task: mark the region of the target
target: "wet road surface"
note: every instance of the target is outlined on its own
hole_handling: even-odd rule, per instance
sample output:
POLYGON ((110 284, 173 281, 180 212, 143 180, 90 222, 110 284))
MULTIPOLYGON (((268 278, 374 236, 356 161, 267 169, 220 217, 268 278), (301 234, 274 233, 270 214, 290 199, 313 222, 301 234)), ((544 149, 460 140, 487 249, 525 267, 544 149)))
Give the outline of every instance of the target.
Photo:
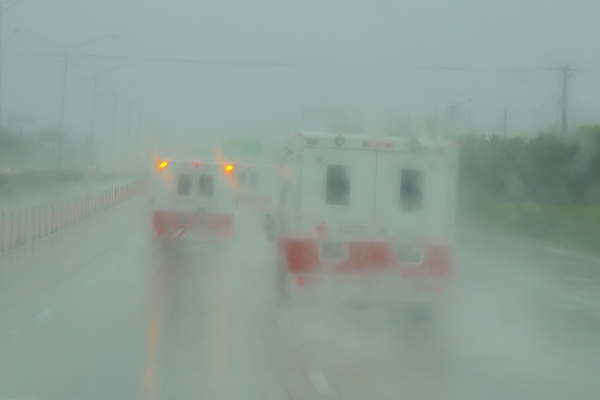
POLYGON ((479 235, 461 234, 457 249, 454 300, 449 307, 436 310, 435 321, 411 319, 400 307, 381 308, 315 304, 275 304, 272 246, 260 231, 260 216, 242 207, 236 217, 237 233, 225 244, 198 244, 184 242, 164 247, 150 238, 147 203, 142 194, 93 216, 61 232, 0 255, 0 399, 528 399, 595 399, 600 390, 600 328, 596 316, 597 260, 479 235))

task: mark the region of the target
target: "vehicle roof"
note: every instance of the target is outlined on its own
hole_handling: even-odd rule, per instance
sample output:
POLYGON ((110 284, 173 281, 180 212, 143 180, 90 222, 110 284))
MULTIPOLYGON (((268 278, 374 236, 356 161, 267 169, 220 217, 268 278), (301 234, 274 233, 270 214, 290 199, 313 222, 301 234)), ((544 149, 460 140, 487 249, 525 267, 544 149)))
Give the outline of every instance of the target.
POLYGON ((374 142, 375 141, 379 141, 383 142, 386 141, 398 143, 407 143, 413 140, 419 140, 420 144, 425 144, 429 143, 434 144, 446 143, 450 144, 454 141, 448 139, 428 140, 423 140, 412 137, 387 136, 356 134, 322 132, 308 131, 298 132, 296 135, 308 138, 336 139, 334 138, 342 136, 347 140, 368 141, 374 142))
POLYGON ((201 166, 204 165, 220 165, 224 163, 222 163, 214 161, 192 160, 192 159, 188 160, 180 159, 172 159, 167 161, 170 163, 168 164, 181 166, 182 165, 192 165, 197 164, 201 166))
POLYGON ((313 139, 320 141, 316 143, 305 143, 317 147, 341 147, 334 142, 338 138, 343 138, 344 144, 349 142, 350 146, 346 145, 346 147, 357 148, 359 147, 364 149, 398 151, 415 148, 415 146, 422 149, 438 149, 452 146, 458 144, 455 141, 443 139, 437 140, 421 140, 416 138, 389 136, 363 135, 357 134, 343 134, 323 132, 298 132, 293 140, 298 141, 313 139))

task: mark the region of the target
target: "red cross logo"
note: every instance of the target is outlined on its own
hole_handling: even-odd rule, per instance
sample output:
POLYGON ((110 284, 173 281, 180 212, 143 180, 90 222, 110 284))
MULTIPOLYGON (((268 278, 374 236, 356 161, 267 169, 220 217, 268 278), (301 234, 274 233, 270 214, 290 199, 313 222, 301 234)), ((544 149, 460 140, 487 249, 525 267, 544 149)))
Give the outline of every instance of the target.
POLYGON ((315 227, 315 230, 319 236, 320 239, 322 239, 329 230, 329 228, 324 221, 321 221, 321 223, 315 227))

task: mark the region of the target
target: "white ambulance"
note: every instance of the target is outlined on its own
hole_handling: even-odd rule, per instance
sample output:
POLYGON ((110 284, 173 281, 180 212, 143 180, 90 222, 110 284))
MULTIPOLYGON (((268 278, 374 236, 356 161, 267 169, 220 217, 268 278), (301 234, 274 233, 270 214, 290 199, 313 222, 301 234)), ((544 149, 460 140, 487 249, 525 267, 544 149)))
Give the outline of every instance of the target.
POLYGON ((240 163, 236 165, 235 175, 236 181, 236 196, 239 203, 253 206, 253 207, 263 211, 267 210, 270 200, 271 193, 275 184, 275 167, 268 165, 240 163))
POLYGON ((448 300, 453 270, 452 249, 456 220, 455 212, 458 163, 458 147, 456 143, 443 141, 421 141, 403 138, 319 133, 298 133, 287 146, 280 161, 281 182, 278 209, 266 226, 274 228, 278 252, 278 289, 282 297, 383 303, 394 302, 443 302, 448 300))
POLYGON ((153 188, 151 203, 153 207, 152 216, 152 227, 155 236, 161 238, 172 238, 191 237, 204 240, 228 240, 234 227, 234 215, 233 176, 236 165, 213 162, 168 160, 156 160, 153 188))

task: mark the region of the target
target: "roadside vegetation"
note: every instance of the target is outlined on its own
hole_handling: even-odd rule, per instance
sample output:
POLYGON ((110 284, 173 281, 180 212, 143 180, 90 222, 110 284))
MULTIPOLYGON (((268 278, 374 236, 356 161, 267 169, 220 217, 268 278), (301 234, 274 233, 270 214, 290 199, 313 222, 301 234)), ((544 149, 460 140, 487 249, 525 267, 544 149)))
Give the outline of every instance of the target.
POLYGON ((580 127, 573 135, 563 136, 552 133, 542 133, 529 140, 522 137, 505 138, 496 136, 487 139, 473 135, 467 135, 460 138, 461 148, 459 190, 460 203, 459 210, 461 225, 484 229, 500 234, 530 238, 568 248, 600 253, 600 125, 580 127))
POLYGON ((81 143, 70 141, 67 135, 63 136, 62 161, 61 171, 57 170, 58 149, 57 145, 60 141, 60 134, 55 131, 43 131, 25 134, 12 132, 0 126, 0 201, 3 196, 9 196, 50 189, 59 184, 78 182, 84 179, 109 180, 118 175, 110 172, 98 172, 89 170, 90 148, 89 143, 81 143))

